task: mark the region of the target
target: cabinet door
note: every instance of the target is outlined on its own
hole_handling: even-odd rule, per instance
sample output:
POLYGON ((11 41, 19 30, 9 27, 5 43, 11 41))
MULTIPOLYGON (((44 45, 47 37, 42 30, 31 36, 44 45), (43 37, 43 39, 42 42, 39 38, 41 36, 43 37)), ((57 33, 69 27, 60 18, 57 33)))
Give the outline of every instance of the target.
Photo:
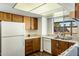
POLYGON ((75 6, 75 15, 78 20, 79 18, 79 3, 76 3, 75 6))
POLYGON ((31 29, 34 30, 38 29, 38 19, 36 18, 31 17, 31 29))
POLYGON ((72 45, 75 43, 69 42, 68 43, 68 48, 72 45))
POLYGON ((31 29, 30 25, 31 25, 30 17, 24 16, 24 21, 26 30, 30 30, 31 29))
POLYGON ((12 14, 8 13, 4 13, 4 17, 3 20, 6 21, 11 21, 12 19, 12 14))
POLYGON ((68 45, 69 43, 64 41, 60 41, 59 44, 59 48, 61 49, 61 53, 67 49, 68 49, 68 45))
POLYGON ((10 13, 0 12, 0 20, 5 21, 11 21, 11 17, 12 15, 10 13))
POLYGON ((51 40, 51 51, 53 56, 57 56, 59 53, 59 51, 58 46, 59 48, 58 40, 51 40))
POLYGON ((52 43, 52 47, 50 48, 55 49, 59 47, 58 40, 52 40, 51 45, 52 43))
POLYGON ((17 15, 13 14, 12 17, 12 21, 15 22, 23 22, 23 16, 19 15, 17 15))
POLYGON ((33 41, 33 52, 38 51, 40 51, 40 38, 34 38, 33 41))
POLYGON ((32 43, 33 43, 32 39, 27 39, 29 40, 25 40, 25 55, 27 55, 33 52, 33 48, 32 45, 33 47, 32 43))
POLYGON ((2 12, 0 12, 0 20, 3 20, 4 16, 3 17, 4 13, 2 12))

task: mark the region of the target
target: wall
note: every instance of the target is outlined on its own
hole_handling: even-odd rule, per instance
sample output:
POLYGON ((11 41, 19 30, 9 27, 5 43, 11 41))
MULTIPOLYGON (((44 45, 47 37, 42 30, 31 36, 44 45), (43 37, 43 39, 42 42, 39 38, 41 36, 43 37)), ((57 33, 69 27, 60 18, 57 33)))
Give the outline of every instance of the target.
POLYGON ((47 18, 46 17, 42 17, 42 35, 47 35, 47 18))
POLYGON ((47 34, 54 34, 54 22, 53 18, 49 18, 48 20, 47 18, 47 34))
MULTIPOLYGON (((1 31, 0 33, 0 57, 1 55, 1 31)), ((1 30, 1 22, 0 24, 0 32, 1 30)))
POLYGON ((77 22, 78 26, 78 31, 77 29, 78 36, 79 38, 79 22, 77 22))

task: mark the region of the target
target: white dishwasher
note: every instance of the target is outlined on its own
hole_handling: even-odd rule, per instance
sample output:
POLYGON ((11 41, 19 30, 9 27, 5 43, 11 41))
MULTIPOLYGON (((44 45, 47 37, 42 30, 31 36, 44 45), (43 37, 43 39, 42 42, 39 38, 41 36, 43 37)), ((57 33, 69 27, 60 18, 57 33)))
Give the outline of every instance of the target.
POLYGON ((43 50, 49 53, 51 53, 51 39, 49 38, 43 38, 43 50))

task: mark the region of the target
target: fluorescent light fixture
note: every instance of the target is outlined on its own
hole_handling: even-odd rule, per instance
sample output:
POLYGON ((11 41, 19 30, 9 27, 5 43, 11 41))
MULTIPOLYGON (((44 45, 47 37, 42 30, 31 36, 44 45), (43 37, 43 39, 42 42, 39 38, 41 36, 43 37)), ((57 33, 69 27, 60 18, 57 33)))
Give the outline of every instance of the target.
POLYGON ((58 5, 60 4, 54 3, 19 3, 15 5, 17 6, 13 7, 20 10, 26 11, 37 14, 44 15, 44 16, 52 14, 52 11, 62 7, 63 6, 58 5))
POLYGON ((53 3, 48 3, 44 5, 39 7, 39 8, 36 9, 31 11, 32 13, 36 13, 39 14, 47 12, 52 10, 52 11, 61 7, 59 4, 53 3))
POLYGON ((13 7, 20 10, 29 11, 33 9, 36 8, 44 3, 17 3, 15 7, 13 7))

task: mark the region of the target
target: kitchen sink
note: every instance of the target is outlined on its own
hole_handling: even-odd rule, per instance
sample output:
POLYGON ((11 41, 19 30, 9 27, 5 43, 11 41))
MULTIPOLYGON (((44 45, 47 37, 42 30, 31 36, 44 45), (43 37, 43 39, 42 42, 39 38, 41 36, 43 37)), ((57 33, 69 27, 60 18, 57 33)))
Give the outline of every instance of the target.
POLYGON ((56 37, 56 39, 60 39, 67 40, 72 40, 72 37, 66 36, 67 37, 59 36, 61 37, 56 37))

